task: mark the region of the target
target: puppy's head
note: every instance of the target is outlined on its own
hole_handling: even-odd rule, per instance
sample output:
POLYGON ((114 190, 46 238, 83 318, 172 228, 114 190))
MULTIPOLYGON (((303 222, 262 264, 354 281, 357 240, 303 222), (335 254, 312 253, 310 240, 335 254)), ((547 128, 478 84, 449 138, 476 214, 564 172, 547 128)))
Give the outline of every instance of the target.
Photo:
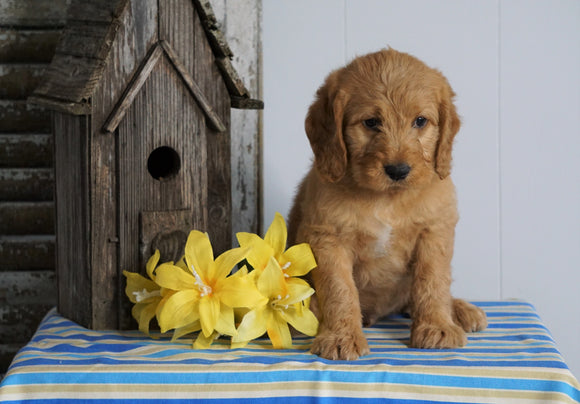
POLYGON ((438 176, 441 180, 450 174, 452 141, 461 124, 452 101, 454 94, 443 75, 412 56, 389 49, 357 58, 345 67, 331 73, 317 92, 315 101, 309 109, 305 124, 306 132, 315 155, 315 166, 321 177, 330 182, 336 182, 345 178, 353 181, 358 186, 378 191, 403 188, 428 183, 438 176))

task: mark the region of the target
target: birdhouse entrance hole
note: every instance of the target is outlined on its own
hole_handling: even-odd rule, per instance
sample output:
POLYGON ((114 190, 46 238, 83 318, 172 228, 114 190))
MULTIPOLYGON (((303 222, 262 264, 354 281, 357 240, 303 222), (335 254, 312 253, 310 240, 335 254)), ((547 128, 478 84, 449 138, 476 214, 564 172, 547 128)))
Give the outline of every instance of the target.
POLYGON ((150 175, 155 179, 160 181, 169 179, 177 175, 181 167, 180 155, 173 148, 166 146, 161 146, 163 147, 156 148, 150 155, 147 162, 147 168, 150 175))

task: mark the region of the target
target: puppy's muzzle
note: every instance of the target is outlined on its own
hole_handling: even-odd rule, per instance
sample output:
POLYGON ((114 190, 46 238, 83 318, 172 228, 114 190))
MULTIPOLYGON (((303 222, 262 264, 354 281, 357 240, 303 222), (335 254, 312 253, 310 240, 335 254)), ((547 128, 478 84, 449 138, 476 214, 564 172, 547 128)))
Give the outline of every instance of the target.
POLYGON ((390 178, 394 181, 400 181, 405 179, 408 175, 411 170, 410 166, 404 163, 393 165, 386 165, 384 168, 385 172, 388 176, 390 178))

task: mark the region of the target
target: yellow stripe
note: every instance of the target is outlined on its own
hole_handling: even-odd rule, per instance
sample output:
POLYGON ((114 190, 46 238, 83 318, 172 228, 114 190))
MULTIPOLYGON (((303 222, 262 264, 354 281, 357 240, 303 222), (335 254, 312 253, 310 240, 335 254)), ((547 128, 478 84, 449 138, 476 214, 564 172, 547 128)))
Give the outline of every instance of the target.
MULTIPOLYGON (((117 365, 113 366, 101 365, 58 365, 59 373, 140 373, 181 373, 198 374, 242 371, 246 373, 258 373, 272 371, 299 371, 303 369, 323 371, 330 371, 369 372, 375 373, 386 372, 423 375, 423 376, 436 375, 478 378, 488 377, 492 378, 542 380, 556 380, 570 385, 580 390, 580 384, 568 369, 525 368, 513 367, 502 368, 486 367, 453 367, 419 366, 359 365, 335 365, 316 362, 307 365, 289 362, 272 365, 241 363, 198 365, 167 364, 135 365, 117 365)), ((28 374, 50 372, 55 370, 54 366, 44 365, 33 365, 13 370, 12 374, 28 374)))
POLYGON ((2 389, 3 399, 48 399, 52 398, 103 399, 143 398, 156 399, 185 399, 247 398, 305 396, 318 397, 325 396, 379 398, 424 399, 452 402, 463 402, 472 398, 481 403, 515 403, 535 401, 557 403, 576 403, 566 395, 550 392, 539 392, 456 388, 425 386, 381 384, 375 385, 347 383, 312 382, 274 382, 276 383, 207 385, 175 384, 160 385, 150 384, 102 385, 98 384, 38 385, 27 386, 25 393, 17 386, 7 386, 2 389))

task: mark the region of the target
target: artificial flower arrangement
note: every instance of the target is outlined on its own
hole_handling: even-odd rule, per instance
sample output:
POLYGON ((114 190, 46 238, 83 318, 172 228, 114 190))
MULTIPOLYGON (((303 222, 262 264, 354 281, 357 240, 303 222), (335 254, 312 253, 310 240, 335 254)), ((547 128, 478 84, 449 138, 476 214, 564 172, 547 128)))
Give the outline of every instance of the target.
POLYGON ((309 245, 305 243, 293 246, 286 250, 287 232, 285 221, 278 212, 263 239, 253 233, 237 233, 237 237, 240 247, 229 250, 214 259, 213 251, 208 235, 195 230, 190 233, 186 243, 184 256, 178 263, 168 262, 159 264, 160 254, 158 250, 148 261, 146 267, 148 279, 136 273, 123 271, 127 281, 126 294, 133 304, 132 314, 139 324, 139 330, 148 335, 151 320, 156 317, 162 333, 173 330, 173 340, 194 332, 200 331, 192 347, 205 350, 221 335, 231 336, 231 348, 243 347, 251 340, 267 334, 274 348, 292 348, 292 338, 288 324, 309 337, 317 334, 318 322, 309 307, 310 298, 314 291, 301 277, 317 266, 309 245), (240 267, 236 272, 231 270, 240 267))

